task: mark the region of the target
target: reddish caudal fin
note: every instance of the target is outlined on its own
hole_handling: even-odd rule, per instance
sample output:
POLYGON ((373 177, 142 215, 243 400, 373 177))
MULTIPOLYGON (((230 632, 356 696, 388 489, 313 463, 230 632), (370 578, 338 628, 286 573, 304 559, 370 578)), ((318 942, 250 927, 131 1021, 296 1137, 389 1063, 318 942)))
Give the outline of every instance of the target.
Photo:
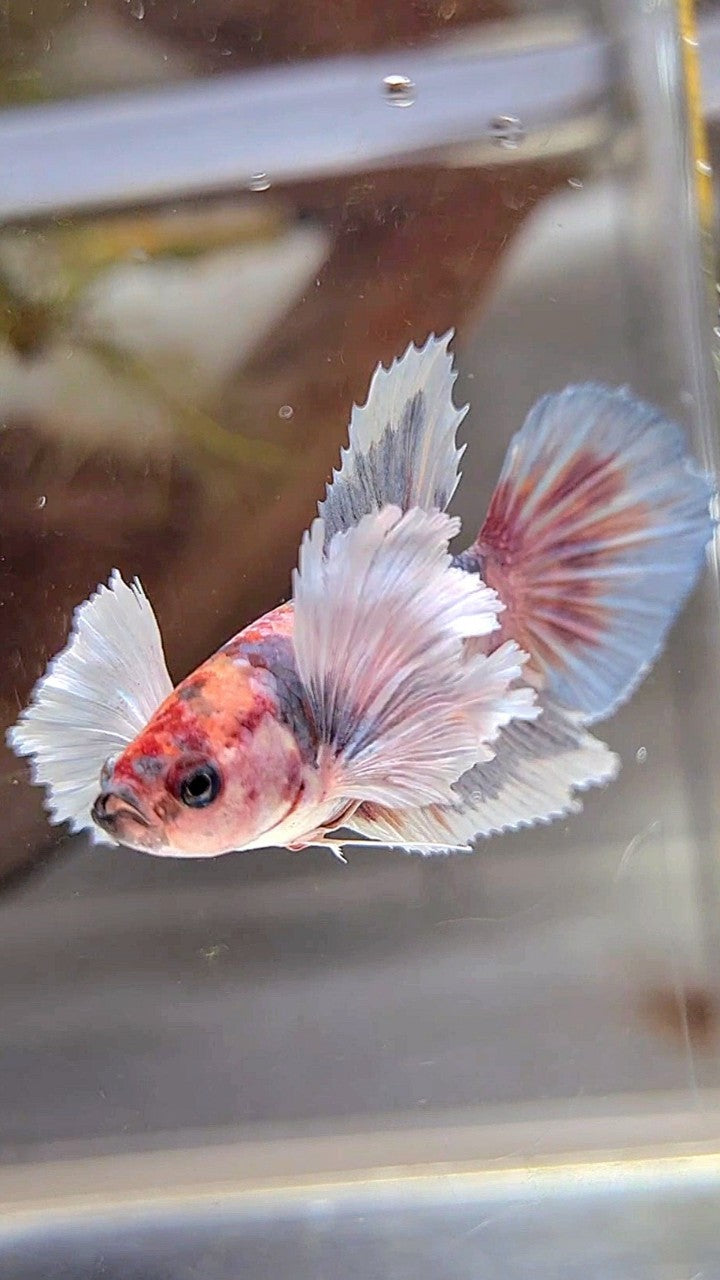
POLYGON ((503 637, 511 636, 531 657, 529 669, 557 705, 581 714, 586 723, 606 717, 631 694, 659 653, 668 630, 697 579, 714 525, 708 510, 714 486, 690 458, 682 430, 627 392, 587 383, 543 398, 536 404, 510 446, 484 525, 474 546, 459 561, 465 568, 477 568, 507 607, 501 618, 503 637))

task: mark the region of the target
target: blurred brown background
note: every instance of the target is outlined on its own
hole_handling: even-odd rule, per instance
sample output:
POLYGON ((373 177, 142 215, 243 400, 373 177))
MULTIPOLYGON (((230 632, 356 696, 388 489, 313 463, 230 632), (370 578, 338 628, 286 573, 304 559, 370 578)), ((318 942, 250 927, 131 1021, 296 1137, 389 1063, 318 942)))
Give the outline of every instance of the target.
MULTIPOLYGON (((343 443, 351 403, 364 398, 374 365, 401 353, 408 341, 455 326, 461 335, 466 316, 476 310, 508 245, 539 200, 567 183, 571 160, 481 168, 449 165, 431 156, 424 164, 270 187, 121 213, 51 219, 0 230, 0 345, 1 627, 6 660, 0 694, 4 724, 11 723, 48 659, 65 641, 73 607, 116 565, 127 575, 138 573, 158 610, 172 673, 178 678, 243 625, 286 595, 300 537, 343 443)), ((164 3, 59 6, 43 1, 32 11, 13 6, 0 85, 11 102, 98 90, 98 66, 87 51, 101 45, 106 89, 127 85, 137 54, 137 81, 149 85, 173 75, 200 75, 290 60, 427 44, 498 19, 507 11, 499 4, 452 0, 383 8, 367 0, 328 7, 304 4, 164 3)), ((25 769, 3 748, 3 783, 9 827, 0 854, 0 871, 10 870, 61 838, 43 821, 39 794, 27 787, 25 769)))

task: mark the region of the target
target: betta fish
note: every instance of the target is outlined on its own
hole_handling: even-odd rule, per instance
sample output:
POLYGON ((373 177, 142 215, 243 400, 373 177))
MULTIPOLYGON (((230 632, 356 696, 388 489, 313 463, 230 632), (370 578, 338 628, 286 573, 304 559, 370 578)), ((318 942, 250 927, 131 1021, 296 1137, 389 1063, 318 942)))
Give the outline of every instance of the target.
POLYGON ((460 555, 450 551, 461 522, 446 512, 461 476, 456 432, 467 411, 453 404, 455 372, 448 333, 375 370, 365 405, 352 408, 348 444, 301 545, 290 600, 244 629, 173 689, 156 619, 138 579, 128 585, 117 572, 75 611, 70 640, 42 677, 7 739, 15 752, 31 758, 33 782, 44 787, 51 822, 91 832, 95 839, 165 856, 201 857, 271 846, 297 850, 320 844, 342 857, 342 848, 367 842, 425 853, 470 849, 477 838, 546 822, 581 809, 580 793, 611 781, 619 760, 589 729, 625 703, 659 655, 669 628, 698 578, 713 528, 710 512, 713 484, 690 457, 681 429, 625 390, 584 383, 541 398, 511 442, 486 517, 474 542, 460 555))

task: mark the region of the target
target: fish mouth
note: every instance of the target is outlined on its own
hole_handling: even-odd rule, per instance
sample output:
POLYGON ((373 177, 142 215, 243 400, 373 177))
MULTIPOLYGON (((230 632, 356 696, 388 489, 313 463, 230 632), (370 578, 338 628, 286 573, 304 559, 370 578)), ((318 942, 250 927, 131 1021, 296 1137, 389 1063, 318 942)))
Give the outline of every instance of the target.
POLYGON ((160 843, 159 838, 152 828, 151 824, 132 793, 125 788, 116 788, 101 791, 91 808, 91 816, 96 825, 121 843, 139 844, 143 847, 149 847, 160 843))

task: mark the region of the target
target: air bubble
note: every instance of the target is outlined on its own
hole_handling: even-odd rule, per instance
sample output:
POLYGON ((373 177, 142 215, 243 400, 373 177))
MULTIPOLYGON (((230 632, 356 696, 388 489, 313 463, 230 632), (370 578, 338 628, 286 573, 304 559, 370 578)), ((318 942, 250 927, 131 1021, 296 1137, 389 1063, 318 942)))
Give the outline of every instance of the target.
POLYGON ((646 747, 642 746, 636 751, 636 760, 638 764, 642 764, 646 762, 648 754, 646 747))
POLYGON ((495 145, 505 149, 515 149, 521 144, 525 136, 525 130, 519 118, 508 115, 499 115, 491 120, 488 131, 495 145))
POLYGON ((696 162, 696 168, 699 173, 704 176, 712 176, 712 168, 711 164, 703 160, 699 159, 696 162))
POLYGON ((271 185, 268 175, 264 172, 259 172, 252 175, 248 183, 249 190, 255 192, 262 192, 268 190, 271 185))
POLYGON ((570 187, 574 189, 582 189, 584 184, 582 180, 578 178, 572 177, 567 180, 570 187))
POLYGON ((293 407, 288 404, 283 404, 278 411, 278 416, 282 419, 288 420, 293 417, 294 411, 293 407))
POLYGON ((142 20, 145 15, 145 8, 143 0, 130 0, 130 5, 129 5, 131 16, 138 20, 142 20))
POLYGON ((385 77, 382 81, 388 104, 399 107, 409 107, 415 102, 415 85, 409 77, 399 74, 392 74, 385 77))
POLYGON ((45 507, 47 500, 46 495, 40 495, 36 500, 35 505, 36 509, 41 510, 45 507))

